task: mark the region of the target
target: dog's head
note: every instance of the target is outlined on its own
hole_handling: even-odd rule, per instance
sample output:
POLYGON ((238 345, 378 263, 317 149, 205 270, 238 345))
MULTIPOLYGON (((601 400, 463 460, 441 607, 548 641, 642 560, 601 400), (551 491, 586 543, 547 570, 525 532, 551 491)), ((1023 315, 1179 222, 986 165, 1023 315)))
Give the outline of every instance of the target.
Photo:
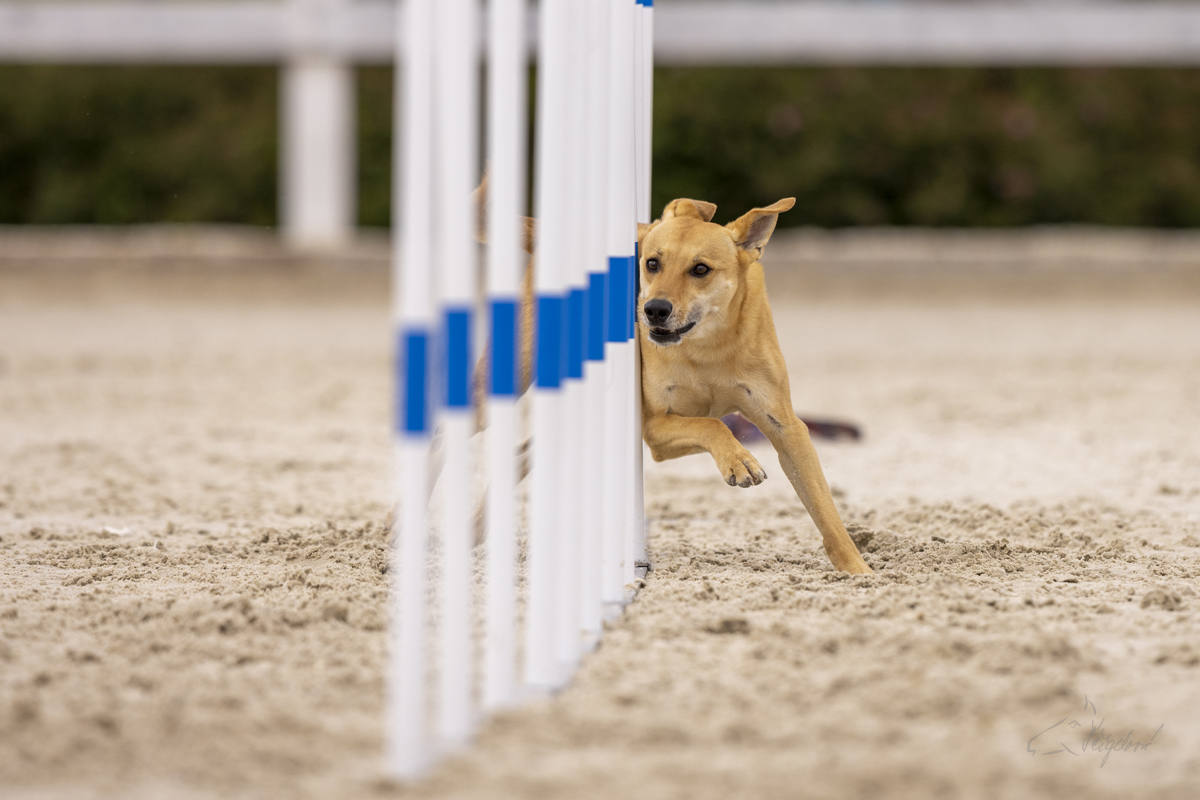
POLYGON ((685 337, 694 340, 704 339, 721 329, 751 264, 758 260, 775 227, 778 215, 794 206, 794 198, 786 198, 764 208, 756 208, 726 226, 710 222, 716 210, 715 204, 688 199, 677 199, 666 206, 660 220, 639 227, 641 290, 639 314, 652 342, 664 346, 677 344, 685 337))

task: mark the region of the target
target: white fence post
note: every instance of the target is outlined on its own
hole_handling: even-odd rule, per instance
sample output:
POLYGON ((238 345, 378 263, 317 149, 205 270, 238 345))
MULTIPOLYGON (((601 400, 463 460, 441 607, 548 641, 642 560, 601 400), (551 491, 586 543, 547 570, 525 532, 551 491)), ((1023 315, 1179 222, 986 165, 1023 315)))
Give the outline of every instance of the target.
POLYGON ((344 244, 352 238, 356 212, 356 168, 354 78, 352 66, 325 58, 305 58, 286 64, 282 69, 281 126, 281 219, 284 236, 289 243, 302 248, 323 248, 344 244))
POLYGON ((338 11, 339 0, 299 0, 287 6, 292 17, 290 28, 302 52, 282 66, 280 101, 281 152, 280 165, 280 219, 286 242, 301 248, 335 247, 351 240, 356 225, 356 102, 353 64, 334 54, 327 42, 328 28, 338 11))

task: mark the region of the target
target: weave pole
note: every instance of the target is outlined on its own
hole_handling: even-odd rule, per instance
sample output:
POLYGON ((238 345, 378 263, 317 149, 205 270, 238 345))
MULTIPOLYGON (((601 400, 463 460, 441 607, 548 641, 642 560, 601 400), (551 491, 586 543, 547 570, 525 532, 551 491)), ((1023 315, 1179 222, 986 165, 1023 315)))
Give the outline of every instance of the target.
MULTIPOLYGON (((636 58, 640 96, 637 106, 639 114, 634 127, 640 137, 638 150, 636 186, 637 196, 637 223, 649 223, 653 217, 651 205, 654 56, 653 35, 654 8, 652 0, 638 0, 639 48, 636 58)), ((631 505, 632 523, 632 554, 631 558, 636 578, 638 565, 649 565, 644 510, 643 450, 641 438, 642 416, 642 397, 640 387, 641 366, 640 347, 636 342, 636 324, 630 334, 634 337, 634 369, 637 385, 633 393, 634 411, 633 501, 631 505)), ((640 288, 640 258, 634 258, 634 316, 642 303, 640 288)))
POLYGON ((610 0, 610 54, 608 100, 608 147, 606 246, 609 268, 607 285, 606 356, 608 371, 604 402, 605 427, 613 434, 606 436, 604 462, 602 595, 608 617, 614 617, 625 602, 625 586, 633 576, 632 564, 627 564, 634 497, 630 465, 633 448, 629 438, 633 428, 634 355, 632 346, 634 269, 636 265, 635 100, 636 15, 638 8, 635 0, 610 0))
POLYGON ((506 707, 517 701, 516 628, 516 468, 514 457, 517 445, 518 325, 517 321, 521 268, 523 264, 521 218, 525 211, 526 105, 525 0, 494 0, 490 9, 488 40, 488 158, 490 165, 487 219, 487 276, 491 318, 491 356, 487 440, 489 484, 487 496, 487 631, 484 703, 489 710, 506 707))
POLYGON ((587 32, 586 1, 576 0, 568 4, 566 38, 567 71, 571 85, 566 97, 566 138, 564 144, 564 181, 569 211, 564 217, 566 238, 562 276, 565 285, 563 311, 563 420, 559 479, 561 483, 556 578, 556 654, 562 682, 566 681, 578 665, 582 650, 582 615, 578 597, 583 526, 583 472, 586 459, 584 428, 583 345, 586 322, 585 219, 569 207, 580 203, 587 187, 585 181, 587 32))
POLYGON ((490 167, 486 205, 487 295, 481 297, 476 274, 476 200, 471 197, 479 170, 478 0, 405 0, 400 18, 395 209, 399 245, 394 265, 397 353, 396 468, 400 515, 394 535, 392 621, 389 635, 386 770, 394 779, 415 780, 439 757, 468 743, 484 711, 561 689, 602 634, 605 617, 620 611, 641 550, 640 380, 634 339, 638 194, 649 172, 637 162, 647 136, 636 129, 646 123, 636 0, 543 0, 540 7, 534 192, 536 265, 532 299, 521 296, 526 130, 524 26, 527 0, 491 0, 487 41, 487 151, 490 167), (518 577, 518 397, 523 390, 519 356, 528 344, 534 353, 529 408, 532 431, 525 579, 518 577), (487 411, 483 620, 476 619, 473 511, 484 487, 475 485, 471 437, 476 411, 487 411), (486 308, 488 408, 475 410, 473 339, 477 308, 486 308), (522 340, 522 314, 527 301, 535 313, 533 340, 522 340), (436 588, 436 614, 428 614, 426 594, 436 588), (476 659, 476 630, 483 630, 483 659, 476 659), (522 589, 525 602, 525 628, 517 623, 522 589))
POLYGON ((607 178, 610 42, 610 0, 586 0, 586 29, 590 32, 586 52, 586 102, 584 136, 586 190, 581 198, 582 217, 587 225, 582 238, 585 261, 587 310, 584 376, 585 459, 583 477, 581 564, 578 597, 585 647, 594 647, 603 632, 602 570, 604 555, 604 531, 603 522, 605 450, 606 421, 605 416, 605 388, 607 376, 605 357, 608 276, 606 242, 607 195, 594 187, 605 187, 607 178))
POLYGON ((565 679, 558 660, 556 604, 559 598, 559 554, 569 523, 560 517, 562 484, 564 403, 562 398, 564 320, 565 266, 569 251, 566 233, 569 223, 569 86, 571 19, 571 0, 546 0, 540 4, 536 134, 535 208, 537 223, 535 290, 537 317, 534 354, 535 377, 532 401, 533 439, 531 447, 530 524, 527 547, 527 624, 525 658, 525 684, 530 691, 540 694, 558 688, 565 679))
POLYGON ((473 653, 472 630, 472 515, 474 500, 470 442, 472 427, 472 326, 475 302, 475 206, 469 199, 479 177, 477 126, 477 0, 438 0, 435 9, 436 58, 435 65, 435 232, 441 323, 439 373, 442 404, 439 422, 443 432, 444 466, 440 477, 441 505, 442 580, 441 584, 439 740, 448 749, 465 744, 473 729, 472 687, 473 653))
POLYGON ((396 779, 411 780, 422 774, 432 758, 426 713, 429 694, 426 678, 426 576, 428 468, 432 430, 429 403, 434 312, 431 265, 433 248, 432 221, 433 71, 433 0, 408 0, 398 16, 396 86, 403 88, 394 109, 396 149, 393 172, 394 224, 400 243, 393 256, 393 300, 396 349, 395 471, 399 513, 393 533, 394 550, 391 566, 391 611, 386 709, 385 771, 396 779))

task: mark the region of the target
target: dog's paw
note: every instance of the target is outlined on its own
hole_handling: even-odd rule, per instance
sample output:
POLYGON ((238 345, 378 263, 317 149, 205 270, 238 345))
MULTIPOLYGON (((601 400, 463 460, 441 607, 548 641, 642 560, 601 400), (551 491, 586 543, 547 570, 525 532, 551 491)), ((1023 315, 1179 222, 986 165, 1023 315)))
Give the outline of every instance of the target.
POLYGON ((744 488, 760 484, 766 479, 767 475, 753 455, 744 448, 719 462, 724 480, 729 485, 744 488))

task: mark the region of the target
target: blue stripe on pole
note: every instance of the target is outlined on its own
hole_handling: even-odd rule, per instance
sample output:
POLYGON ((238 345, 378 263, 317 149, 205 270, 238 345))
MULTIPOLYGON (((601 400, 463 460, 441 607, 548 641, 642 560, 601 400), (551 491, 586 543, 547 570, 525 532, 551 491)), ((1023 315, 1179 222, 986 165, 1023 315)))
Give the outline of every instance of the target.
POLYGON ((653 0, 636 0, 636 4, 647 7, 653 7, 653 0))
POLYGON ((536 352, 536 367, 537 387, 542 388, 557 388, 561 385, 562 367, 562 314, 563 298, 558 296, 539 296, 538 301, 536 352))
POLYGON ((567 360, 566 377, 576 379, 582 379, 585 344, 585 332, 588 307, 585 289, 571 289, 567 297, 567 360))
POLYGON ((426 332, 418 329, 400 332, 397 350, 397 377, 403 380, 398 393, 396 424, 397 430, 410 434, 428 433, 428 396, 429 386, 428 363, 428 350, 429 338, 426 332))
POLYGON ((628 325, 626 318, 629 275, 629 258, 624 256, 609 257, 609 274, 607 290, 608 308, 606 331, 607 342, 625 342, 628 338, 626 334, 628 325))
POLYGON ((491 333, 492 344, 491 383, 490 389, 493 396, 516 396, 516 340, 517 336, 516 319, 516 302, 511 300, 497 300, 492 302, 491 311, 492 328, 491 333))
POLYGON ((594 361, 604 361, 604 355, 606 308, 607 277, 605 273, 589 273, 588 308, 587 320, 588 324, 586 354, 587 360, 594 361))
POLYGON ((471 405, 470 380, 471 376, 471 313, 468 309, 450 308, 445 311, 445 403, 448 408, 465 408, 471 405))

